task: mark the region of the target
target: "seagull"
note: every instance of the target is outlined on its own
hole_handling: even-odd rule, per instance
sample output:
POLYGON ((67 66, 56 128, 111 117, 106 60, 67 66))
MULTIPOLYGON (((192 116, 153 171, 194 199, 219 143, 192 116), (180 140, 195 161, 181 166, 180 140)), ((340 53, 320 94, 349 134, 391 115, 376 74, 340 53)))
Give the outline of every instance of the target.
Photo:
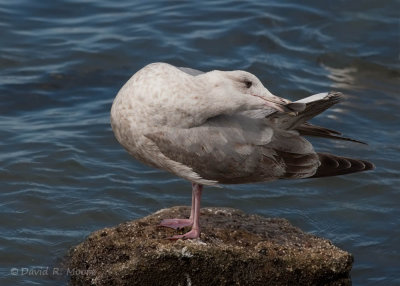
POLYGON ((165 63, 152 63, 139 70, 121 88, 114 100, 111 109, 111 126, 117 140, 127 151, 133 157, 147 165, 168 171, 192 183, 192 202, 190 218, 174 218, 161 220, 160 226, 178 229, 192 227, 186 234, 170 236, 171 240, 184 239, 196 239, 200 237, 200 227, 199 223, 201 195, 204 185, 217 186, 224 184, 240 184, 271 181, 279 179, 299 179, 341 175, 374 169, 374 165, 368 161, 344 157, 314 151, 313 145, 302 136, 312 136, 363 143, 357 140, 342 136, 340 132, 308 123, 309 120, 340 101, 344 96, 339 92, 328 92, 316 94, 294 102, 274 95, 267 89, 255 75, 242 70, 228 71, 215 70, 208 72, 204 72, 190 68, 178 67, 165 63))

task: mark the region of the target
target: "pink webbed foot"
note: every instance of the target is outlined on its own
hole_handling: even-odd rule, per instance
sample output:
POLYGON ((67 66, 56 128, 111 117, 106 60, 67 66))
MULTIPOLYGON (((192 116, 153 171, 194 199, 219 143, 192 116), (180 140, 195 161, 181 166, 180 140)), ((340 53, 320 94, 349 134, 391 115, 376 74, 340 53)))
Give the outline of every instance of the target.
POLYGON ((200 237, 200 231, 197 229, 192 229, 192 230, 182 235, 175 235, 171 237, 167 238, 170 240, 174 240, 183 239, 183 240, 188 239, 195 239, 200 237))
POLYGON ((160 226, 168 227, 176 229, 181 229, 187 226, 192 226, 192 229, 188 232, 182 235, 175 235, 167 239, 173 240, 184 239, 194 239, 199 238, 200 234, 199 220, 200 212, 200 203, 202 191, 203 186, 192 182, 192 203, 191 214, 189 219, 164 219, 160 224, 160 226))
POLYGON ((167 227, 175 229, 181 229, 188 226, 192 226, 193 224, 193 220, 189 219, 179 219, 175 218, 173 219, 166 219, 162 220, 159 226, 167 227))

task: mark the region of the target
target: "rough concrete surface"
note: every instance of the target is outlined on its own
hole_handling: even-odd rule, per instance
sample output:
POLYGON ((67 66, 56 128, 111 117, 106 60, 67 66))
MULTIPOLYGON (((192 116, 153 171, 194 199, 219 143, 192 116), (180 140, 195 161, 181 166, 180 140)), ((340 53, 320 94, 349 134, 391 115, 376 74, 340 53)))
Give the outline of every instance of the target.
POLYGON ((183 232, 157 226, 163 218, 183 218, 189 216, 190 211, 189 207, 174 207, 161 210, 147 217, 94 232, 83 242, 71 250, 67 263, 68 268, 75 270, 76 275, 71 276, 70 285, 215 285, 351 285, 350 274, 353 258, 350 254, 334 246, 330 241, 305 233, 290 224, 287 220, 278 218, 265 218, 255 215, 249 215, 239 210, 228 208, 202 208, 200 222, 202 233, 199 240, 171 241, 165 238, 183 232))

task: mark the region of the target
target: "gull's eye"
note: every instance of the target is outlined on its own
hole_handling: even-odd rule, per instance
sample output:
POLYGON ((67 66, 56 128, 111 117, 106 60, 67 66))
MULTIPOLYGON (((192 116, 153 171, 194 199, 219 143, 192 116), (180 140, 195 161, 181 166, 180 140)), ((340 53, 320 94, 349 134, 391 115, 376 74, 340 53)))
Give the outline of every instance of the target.
POLYGON ((246 86, 246 88, 250 88, 252 86, 252 82, 248 80, 244 81, 244 82, 246 86))

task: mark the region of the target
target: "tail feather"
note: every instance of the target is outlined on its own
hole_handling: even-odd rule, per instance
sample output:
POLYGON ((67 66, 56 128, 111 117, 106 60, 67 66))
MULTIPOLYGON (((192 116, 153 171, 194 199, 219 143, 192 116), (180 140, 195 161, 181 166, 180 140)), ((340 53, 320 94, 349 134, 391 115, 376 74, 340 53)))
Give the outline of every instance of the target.
POLYGON ((351 158, 338 156, 330 154, 324 153, 317 153, 321 164, 314 175, 309 178, 314 178, 330 176, 343 175, 358 172, 370 170, 374 169, 375 167, 373 163, 363 160, 355 159, 351 158))

